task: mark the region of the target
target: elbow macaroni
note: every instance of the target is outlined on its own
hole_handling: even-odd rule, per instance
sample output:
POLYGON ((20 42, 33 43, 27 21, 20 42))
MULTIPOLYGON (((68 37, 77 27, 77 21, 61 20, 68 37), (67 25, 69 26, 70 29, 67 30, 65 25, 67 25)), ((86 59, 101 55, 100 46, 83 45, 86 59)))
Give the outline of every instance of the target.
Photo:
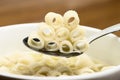
POLYGON ((48 41, 54 39, 55 37, 55 33, 54 29, 45 23, 43 23, 39 24, 39 26, 38 32, 39 36, 40 36, 45 40, 43 41, 48 41))
POLYGON ((44 46, 44 40, 35 32, 33 32, 29 35, 28 40, 28 45, 33 48, 38 49, 42 49, 44 46))
POLYGON ((62 27, 56 30, 56 39, 57 41, 61 41, 65 40, 69 38, 69 30, 67 28, 63 27, 62 27))
POLYGON ((88 55, 84 54, 80 55, 80 56, 68 58, 62 57, 48 56, 50 55, 41 54, 34 52, 22 52, 24 53, 11 54, 11 56, 5 55, 1 58, 0 59, 0 73, 3 72, 1 73, 5 72, 22 75, 39 76, 65 76, 82 75, 89 74, 102 71, 110 69, 116 67, 114 66, 105 65, 102 63, 95 63, 94 60, 91 59, 88 55), (5 62, 3 62, 2 58, 4 58, 4 60, 5 62), (7 65, 9 64, 13 64, 11 66, 7 65), (17 54, 18 56, 18 57, 16 56, 17 54), (5 63, 6 61, 8 63, 5 63), (13 58, 14 56, 14 60, 13 58))
POLYGON ((57 51, 59 48, 59 43, 57 41, 53 40, 46 42, 45 47, 46 50, 49 51, 57 51))
POLYGON ((47 13, 45 16, 45 22, 43 22, 39 24, 39 28, 37 32, 40 38, 42 41, 43 42, 39 43, 35 41, 33 41, 35 40, 31 38, 33 38, 36 36, 36 39, 37 38, 39 37, 34 34, 33 32, 33 36, 31 34, 28 41, 28 44, 30 47, 39 49, 46 48, 43 50, 52 51, 60 51, 62 53, 66 53, 68 54, 74 50, 77 50, 83 52, 81 51, 86 51, 88 46, 87 42, 86 41, 82 41, 85 39, 85 30, 80 27, 79 24, 80 21, 78 16, 77 12, 73 11, 74 10, 70 10, 66 12, 65 13, 63 16, 57 13, 51 12, 47 13), (52 45, 49 45, 49 42, 53 42, 56 44, 52 45), (68 51, 65 51, 63 47, 67 46, 66 49, 66 50, 69 49, 68 51), (78 41, 82 40, 81 42, 78 41), (78 45, 79 42, 79 47, 78 45))
POLYGON ((49 25, 53 27, 55 29, 57 29, 61 27, 62 25, 63 27, 63 19, 61 15, 53 12, 50 12, 46 14, 45 18, 45 22, 49 25))
POLYGON ((78 26, 80 21, 78 16, 77 12, 73 11, 74 10, 70 10, 66 12, 63 17, 64 19, 65 28, 66 26, 70 31, 78 26))
POLYGON ((83 29, 79 27, 78 27, 74 29, 73 29, 70 34, 70 38, 72 42, 73 42, 84 39, 85 37, 85 33, 84 29, 83 29))
POLYGON ((86 40, 79 40, 75 42, 74 42, 73 46, 74 50, 83 52, 87 50, 89 45, 88 44, 86 40))
POLYGON ((71 53, 73 51, 73 47, 71 43, 70 42, 70 41, 65 40, 61 42, 60 45, 60 52, 67 54, 71 53))

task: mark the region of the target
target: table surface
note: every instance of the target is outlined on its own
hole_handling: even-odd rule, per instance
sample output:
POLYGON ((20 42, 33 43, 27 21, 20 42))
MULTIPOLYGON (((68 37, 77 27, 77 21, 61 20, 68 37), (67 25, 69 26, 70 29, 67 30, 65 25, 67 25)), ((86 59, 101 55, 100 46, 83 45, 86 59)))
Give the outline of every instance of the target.
POLYGON ((82 0, 50 0, 52 1, 46 0, 1 0, 0 3, 0 26, 10 25, 15 24, 25 23, 38 22, 44 21, 44 17, 46 13, 51 12, 51 11, 59 13, 63 15, 65 11, 70 10, 68 9, 76 10, 78 13, 81 21, 80 22, 81 25, 84 25, 93 27, 102 29, 109 26, 119 23, 120 23, 120 0, 84 0, 86 1, 82 0))
POLYGON ((1 0, 0 3, 0 26, 10 25, 13 24, 26 23, 37 22, 44 21, 44 17, 47 12, 52 12, 50 11, 61 13, 59 14, 64 14, 64 12, 70 9, 76 10, 79 14, 80 20, 81 20, 80 24, 83 25, 85 25, 93 27, 101 28, 101 29, 117 23, 120 23, 120 0, 88 0, 88 2, 86 2, 82 0, 76 0, 76 2, 72 0, 64 0, 66 1, 60 0, 62 1, 56 0, 50 0, 52 1, 46 0, 12 0, 1 0))
MULTIPOLYGON (((65 11, 70 10, 68 9, 76 10, 78 12, 80 19, 80 24, 83 25, 89 26, 102 29, 109 26, 119 23, 120 23, 120 0, 87 0, 50 0, 52 1, 46 0, 1 0, 0 3, 0 24, 1 28, 3 26, 15 24, 28 23, 35 22, 39 22, 44 21, 44 17, 46 13, 51 12, 51 11, 59 13, 63 15, 65 11)), ((115 33, 118 35, 120 35, 120 32, 115 33)), ((3 80, 4 79, 0 78, 1 79, 3 80)))

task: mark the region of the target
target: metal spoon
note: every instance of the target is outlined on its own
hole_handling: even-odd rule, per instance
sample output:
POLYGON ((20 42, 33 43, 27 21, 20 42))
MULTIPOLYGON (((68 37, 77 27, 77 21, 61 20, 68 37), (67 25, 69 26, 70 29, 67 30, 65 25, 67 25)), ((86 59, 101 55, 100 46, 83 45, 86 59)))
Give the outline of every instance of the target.
MULTIPOLYGON (((58 51, 48 51, 44 49, 42 49, 38 50, 33 48, 28 45, 27 40, 28 42, 28 37, 27 37, 23 39, 23 43, 29 48, 36 51, 44 54, 56 56, 69 57, 77 56, 82 54, 85 52, 74 51, 68 54, 65 54, 58 51)), ((106 28, 99 32, 89 38, 88 39, 88 43, 90 44, 97 39, 110 33, 115 32, 120 30, 120 23, 115 25, 114 25, 110 27, 106 28)))

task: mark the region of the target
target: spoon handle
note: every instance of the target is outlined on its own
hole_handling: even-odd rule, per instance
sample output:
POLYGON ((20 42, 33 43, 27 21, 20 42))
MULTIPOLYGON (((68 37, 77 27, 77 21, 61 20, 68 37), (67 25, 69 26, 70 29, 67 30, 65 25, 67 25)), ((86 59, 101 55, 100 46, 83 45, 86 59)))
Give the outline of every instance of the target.
POLYGON ((113 32, 118 31, 120 30, 120 23, 117 24, 110 27, 106 28, 92 36, 88 39, 89 44, 93 42, 95 40, 101 37, 113 32))

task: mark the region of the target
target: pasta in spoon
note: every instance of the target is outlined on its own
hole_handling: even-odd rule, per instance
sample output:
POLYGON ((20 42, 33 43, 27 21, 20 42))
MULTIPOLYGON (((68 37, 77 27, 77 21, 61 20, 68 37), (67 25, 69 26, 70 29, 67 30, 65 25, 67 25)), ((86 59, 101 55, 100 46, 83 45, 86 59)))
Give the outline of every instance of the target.
POLYGON ((63 17, 64 19, 64 26, 70 30, 70 31, 77 27, 78 26, 80 21, 78 15, 76 11, 70 10, 66 12, 65 13, 63 17))
POLYGON ((45 17, 45 22, 49 25, 53 27, 55 29, 57 29, 63 26, 63 18, 60 14, 52 12, 50 12, 46 14, 45 17))
MULTIPOLYGON (((64 54, 69 54, 73 52, 73 51, 77 51, 73 54, 79 54, 78 51, 81 52, 86 51, 88 47, 88 43, 86 41, 82 41, 80 40, 86 39, 85 36, 85 30, 80 27, 79 24, 80 20, 76 11, 70 10, 66 12, 65 12, 63 16, 57 13, 51 12, 47 13, 45 16, 45 22, 41 22, 39 25, 39 28, 37 32, 40 37, 44 42, 44 47, 41 48, 42 51, 59 51, 64 54)), ((30 42, 33 42, 31 38, 28 43, 31 44, 30 42)), ((30 45, 29 46, 33 47, 34 46, 30 45)))
POLYGON ((44 48, 44 41, 36 32, 32 32, 29 36, 28 39, 28 43, 30 47, 34 48, 39 50, 40 49, 44 48))

